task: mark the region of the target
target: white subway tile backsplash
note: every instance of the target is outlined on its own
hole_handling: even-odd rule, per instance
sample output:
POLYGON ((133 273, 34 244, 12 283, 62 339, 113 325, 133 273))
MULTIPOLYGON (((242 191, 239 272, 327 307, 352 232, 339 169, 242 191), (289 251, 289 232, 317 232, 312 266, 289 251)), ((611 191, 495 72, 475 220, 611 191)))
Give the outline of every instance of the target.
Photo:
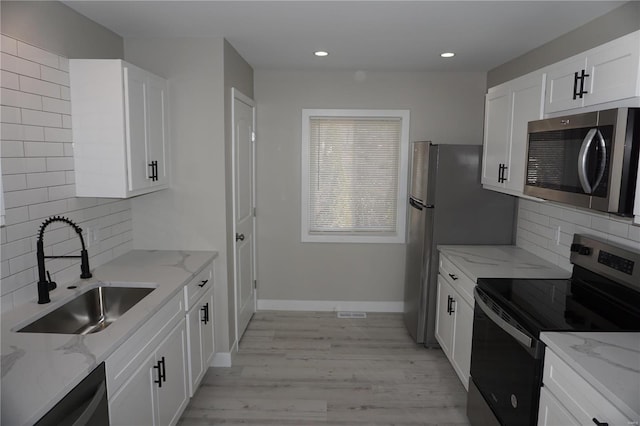
POLYGON ((41 64, 56 68, 60 67, 59 66, 59 59, 58 55, 20 41, 17 41, 17 53, 19 57, 41 64))
POLYGON ((40 110, 42 109, 42 98, 41 96, 5 88, 0 88, 0 103, 3 105, 40 110))
POLYGON ((22 112, 22 124, 50 127, 62 127, 62 119, 61 114, 41 111, 32 110, 24 109, 22 112))
POLYGON ((57 84, 48 82, 38 79, 28 77, 21 75, 20 78, 20 90, 24 92, 40 95, 56 98, 60 98, 61 94, 61 86, 57 84))
POLYGON ((60 157, 64 156, 64 147, 62 143, 44 142, 24 142, 25 157, 52 157, 56 156, 60 157))
POLYGON ((3 52, 0 55, 0 68, 4 70, 8 71, 25 76, 36 78, 40 78, 40 64, 20 58, 3 52))
MULTIPOLYGON (((46 158, 46 163, 47 171, 61 171, 74 170, 74 161, 72 157, 52 157, 46 158)), ((66 175, 65 177, 65 184, 66 182, 66 175)))
MULTIPOLYGON (((2 161, 2 171, 3 175, 20 173, 41 172, 46 171, 46 165, 45 158, 3 158, 0 161, 2 161)), ((4 141, 2 141, 3 145, 4 141)))
POLYGON ((46 97, 42 97, 43 108, 42 106, 43 111, 53 112, 63 114, 71 114, 71 106, 70 101, 46 97))
POLYGON ((71 129, 55 128, 45 128, 45 141, 58 142, 63 142, 72 143, 72 133, 71 129))
POLYGON ((13 191, 17 191, 27 189, 27 180, 25 174, 16 174, 14 175, 5 175, 2 177, 3 183, 3 190, 8 192, 13 191))
POLYGON ((61 71, 57 69, 51 68, 43 65, 41 68, 41 80, 47 81, 69 87, 69 76, 68 72, 61 71))
POLYGON ((0 122, 4 123, 8 123, 17 124, 21 123, 21 110, 20 108, 5 106, 0 106, 0 122))
POLYGON ((9 209, 10 208, 24 206, 39 203, 46 201, 48 196, 48 192, 46 188, 40 188, 38 189, 34 189, 19 191, 5 192, 4 197, 5 204, 5 208, 9 209))
MULTIPOLYGON (((52 186, 48 188, 49 192, 49 200, 54 200, 67 199, 75 196, 75 184, 70 184, 68 185, 52 186)), ((63 179, 65 176, 63 172, 63 179)))
POLYGON ((13 55, 17 55, 17 42, 15 39, 8 37, 4 35, 0 35, 0 51, 13 55))
POLYGON ((0 87, 12 89, 17 90, 19 89, 19 75, 8 71, 2 70, 0 73, 0 87))
POLYGON ((0 147, 0 156, 4 158, 13 157, 24 157, 24 149, 22 141, 18 141, 2 140, 0 147))
MULTIPOLYGON (((75 184, 71 122, 71 110, 67 59, 3 35, 0 45, 2 49, 2 86, 0 94, 0 128, 3 180, 5 195, 7 225, 0 229, 2 249, 0 296, 2 313, 15 308, 37 297, 35 258, 35 244, 40 225, 48 216, 61 215, 74 221, 86 231, 87 226, 99 230, 99 240, 92 243, 89 249, 91 266, 96 267, 132 249, 131 213, 129 200, 118 200, 75 197, 75 184)), ((45 252, 65 255, 79 251, 79 242, 75 232, 64 223, 52 223, 46 230, 44 237, 45 252)), ((80 271, 79 259, 47 259, 47 267, 60 286, 78 280, 80 271)))
POLYGON ((68 87, 62 86, 60 88, 60 98, 64 100, 70 100, 70 90, 68 87))
POLYGON ((555 203, 538 203, 534 201, 519 199, 516 244, 521 247, 567 270, 571 270, 572 266, 570 262, 570 248, 574 234, 584 234, 600 238, 622 246, 633 247, 640 251, 640 227, 632 226, 629 219, 598 212, 582 210, 555 203))
POLYGON ((54 172, 35 173, 27 174, 27 188, 44 188, 55 185, 65 185, 65 175, 63 171, 58 171, 54 172))
POLYGON ((61 215, 67 211, 67 204, 66 200, 57 200, 44 203, 29 205, 29 219, 45 219, 50 216, 57 215, 61 215))

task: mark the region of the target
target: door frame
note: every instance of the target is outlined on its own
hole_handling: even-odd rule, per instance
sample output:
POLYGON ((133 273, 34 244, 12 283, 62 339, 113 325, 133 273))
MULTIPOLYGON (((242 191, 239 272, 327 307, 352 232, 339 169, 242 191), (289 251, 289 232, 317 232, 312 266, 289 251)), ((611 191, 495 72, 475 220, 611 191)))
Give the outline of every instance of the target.
MULTIPOLYGON (((235 331, 234 342, 231 349, 235 346, 237 351, 239 343, 239 331, 238 322, 239 318, 238 305, 238 288, 237 263, 235 234, 236 232, 236 189, 237 184, 236 179, 236 139, 235 108, 236 102, 239 101, 252 107, 252 126, 253 130, 252 155, 252 201, 255 210, 256 198, 255 176, 256 168, 256 134, 255 130, 256 120, 256 105, 255 101, 244 94, 234 87, 231 87, 231 97, 232 157, 231 165, 232 183, 232 225, 233 231, 231 236, 233 244, 233 250, 231 254, 233 258, 233 265, 234 303, 235 331)), ((257 282, 257 264, 256 255, 257 251, 256 226, 256 216, 254 211, 252 223, 253 241, 253 277, 257 282)), ((257 288, 254 288, 254 311, 257 311, 257 288)))

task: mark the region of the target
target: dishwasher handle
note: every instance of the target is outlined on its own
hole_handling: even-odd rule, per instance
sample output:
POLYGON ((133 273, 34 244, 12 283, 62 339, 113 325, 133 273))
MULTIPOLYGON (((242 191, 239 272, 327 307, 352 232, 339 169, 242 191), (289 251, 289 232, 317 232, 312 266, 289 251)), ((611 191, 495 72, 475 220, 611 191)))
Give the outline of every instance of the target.
POLYGON ((543 357, 543 347, 540 341, 526 332, 523 327, 497 304, 492 300, 490 296, 477 287, 474 290, 474 298, 477 305, 488 318, 497 326, 516 340, 521 345, 536 359, 543 357))
POLYGON ((92 420, 98 408, 105 398, 106 394, 106 384, 104 380, 99 386, 91 400, 85 409, 80 415, 72 424, 72 426, 84 426, 89 425, 92 420))

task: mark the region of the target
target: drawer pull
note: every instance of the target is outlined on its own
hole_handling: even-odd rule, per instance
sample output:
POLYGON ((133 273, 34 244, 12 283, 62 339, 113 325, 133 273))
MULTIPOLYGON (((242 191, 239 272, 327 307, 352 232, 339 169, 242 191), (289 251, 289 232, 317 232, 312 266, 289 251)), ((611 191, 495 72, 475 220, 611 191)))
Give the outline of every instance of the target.
POLYGON ((594 423, 595 424, 599 426, 608 426, 610 425, 606 422, 599 422, 595 416, 592 420, 594 423))
POLYGON ((209 280, 208 279, 206 280, 201 281, 200 285, 199 283, 198 286, 202 288, 203 287, 207 284, 209 280))
POLYGON ((209 304, 208 302, 200 308, 203 313, 203 317, 201 319, 201 323, 202 321, 205 325, 206 324, 209 322, 209 304))
POLYGON ((459 279, 458 278, 456 275, 455 275, 450 273, 448 274, 454 281, 459 279))

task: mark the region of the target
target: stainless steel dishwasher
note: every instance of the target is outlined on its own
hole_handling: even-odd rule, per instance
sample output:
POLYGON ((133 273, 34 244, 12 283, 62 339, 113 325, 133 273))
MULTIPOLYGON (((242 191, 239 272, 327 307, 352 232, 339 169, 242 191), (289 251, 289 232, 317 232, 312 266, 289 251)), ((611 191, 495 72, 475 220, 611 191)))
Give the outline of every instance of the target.
POLYGON ((104 362, 97 367, 59 402, 42 418, 35 424, 38 426, 83 426, 87 425, 96 426, 109 426, 109 418, 106 385, 105 371, 104 362))

